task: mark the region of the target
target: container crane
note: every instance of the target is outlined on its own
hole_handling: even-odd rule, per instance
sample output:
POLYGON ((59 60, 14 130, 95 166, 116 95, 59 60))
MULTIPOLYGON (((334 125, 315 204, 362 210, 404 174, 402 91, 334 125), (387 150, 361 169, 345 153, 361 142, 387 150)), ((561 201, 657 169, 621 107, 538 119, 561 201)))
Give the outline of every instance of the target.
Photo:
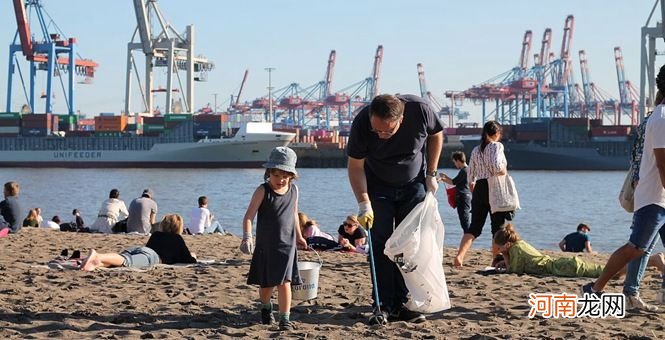
POLYGON ((623 57, 621 47, 615 47, 614 50, 615 61, 617 76, 619 91, 619 112, 617 112, 617 124, 620 125, 622 114, 628 114, 631 118, 631 124, 634 125, 638 124, 638 99, 637 92, 629 81, 625 80, 625 74, 623 57))
POLYGON ((67 90, 62 82, 68 114, 73 116, 76 110, 75 101, 75 76, 86 77, 84 83, 90 83, 98 66, 96 62, 86 59, 76 59, 76 38, 66 38, 62 32, 49 32, 50 23, 46 19, 53 21, 43 8, 41 0, 13 0, 13 4, 17 27, 17 32, 13 41, 9 47, 9 61, 6 112, 11 111, 13 77, 14 71, 18 69, 23 86, 30 112, 35 112, 35 98, 36 76, 37 71, 46 71, 46 90, 43 95, 45 99, 45 113, 53 113, 52 101, 53 95, 53 78, 57 76, 62 80, 62 73, 67 73, 67 90), (19 50, 30 64, 29 81, 29 92, 25 90, 25 86, 18 59, 15 55, 19 50), (41 39, 36 39, 30 28, 29 18, 33 12, 37 18, 41 32, 41 39), (67 56, 60 57, 63 53, 67 56))
POLYGON ((349 95, 348 116, 350 119, 353 115, 354 106, 362 106, 368 103, 379 93, 380 73, 383 57, 383 46, 379 45, 376 51, 373 64, 372 73, 370 77, 368 77, 361 81, 351 85, 339 91, 344 93, 351 90, 351 94, 349 95), (364 92, 364 96, 360 95, 364 92))
POLYGON ((187 25, 184 37, 175 30, 164 18, 155 0, 133 0, 134 10, 137 22, 137 26, 128 45, 127 58, 125 97, 125 112, 131 112, 132 73, 135 73, 139 86, 141 96, 144 106, 142 112, 153 113, 153 67, 165 67, 167 75, 165 113, 169 115, 172 111, 174 80, 175 75, 181 93, 185 94, 183 99, 185 112, 192 112, 194 106, 194 81, 206 81, 208 72, 214 68, 214 63, 203 56, 195 56, 194 52, 195 42, 195 31, 193 25, 187 25), (144 85, 141 81, 134 57, 134 51, 140 51, 144 54, 145 66, 144 85), (185 86, 183 86, 179 71, 186 70, 185 86), (158 30, 153 30, 153 26, 157 26, 158 30), (157 25, 153 25, 155 19, 157 25))
POLYGON ((665 0, 655 0, 654 4, 644 26, 641 29, 641 45, 640 76, 639 107, 640 112, 639 117, 639 124, 643 120, 650 107, 653 103, 655 96, 655 83, 656 75, 655 71, 656 65, 656 58, 658 54, 656 50, 656 39, 659 38, 665 39, 665 25, 661 24, 665 21, 665 0), (660 3, 660 22, 656 19, 652 22, 655 11, 660 3))
POLYGON ((550 116, 560 116, 559 111, 563 111, 563 117, 569 117, 569 106, 571 98, 571 92, 573 84, 570 83, 570 78, 572 71, 572 60, 570 52, 574 28, 574 15, 568 15, 565 21, 560 56, 550 64, 552 69, 551 74, 551 84, 550 89, 553 93, 555 97, 555 103, 554 110, 550 116))

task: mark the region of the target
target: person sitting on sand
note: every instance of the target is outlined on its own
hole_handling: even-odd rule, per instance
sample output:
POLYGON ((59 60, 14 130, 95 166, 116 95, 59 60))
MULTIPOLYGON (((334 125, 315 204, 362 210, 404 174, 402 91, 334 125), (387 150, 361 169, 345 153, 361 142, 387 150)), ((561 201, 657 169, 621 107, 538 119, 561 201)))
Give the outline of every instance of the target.
POLYGON ((119 253, 109 253, 101 254, 92 249, 81 265, 81 270, 87 271, 91 271, 99 267, 119 267, 150 268, 160 263, 166 264, 185 263, 197 263, 195 254, 189 251, 184 240, 181 235, 183 231, 183 220, 181 216, 177 214, 169 214, 164 217, 160 224, 161 231, 157 231, 153 233, 145 246, 141 247, 133 247, 126 249, 119 253))
POLYGON ((124 201, 120 200, 120 194, 119 190, 114 188, 109 192, 109 198, 102 203, 95 222, 92 224, 91 229, 97 232, 104 233, 113 233, 112 229, 115 224, 129 215, 128 210, 124 201))
POLYGON ((226 233, 219 221, 215 220, 213 215, 208 208, 208 199, 205 195, 198 198, 198 208, 193 208, 190 212, 189 231, 192 235, 219 233, 224 234, 226 233))
POLYGON ((73 209, 72 214, 73 215, 75 219, 75 223, 77 230, 83 229, 85 225, 85 223, 78 209, 73 209))
MULTIPOLYGON (((523 274, 548 275, 567 277, 589 277, 594 278, 598 277, 605 266, 586 262, 578 256, 566 257, 558 258, 554 259, 548 255, 544 255, 522 239, 514 228, 513 224, 509 223, 495 233, 494 240, 505 260, 496 263, 498 268, 506 268, 508 273, 523 274)), ((665 274, 665 256, 662 252, 650 257, 648 266, 656 267, 662 274, 665 274)), ((625 266, 624 268, 620 274, 625 274, 625 266)))
POLYGON ((37 227, 39 226, 39 222, 37 218, 37 213, 35 209, 30 209, 28 215, 23 221, 22 226, 25 227, 37 227))
POLYGON ((338 242, 340 246, 347 250, 361 252, 365 252, 364 247, 366 240, 366 236, 360 225, 356 215, 349 215, 343 223, 338 230, 339 235, 338 238, 338 242))
POLYGON ((571 233, 566 236, 560 241, 559 246, 560 249, 565 252, 584 252, 585 250, 589 253, 593 253, 592 249, 588 234, 590 232, 590 228, 587 224, 581 223, 577 226, 577 230, 575 233, 571 233))
POLYGON ((332 235, 321 231, 316 221, 312 220, 303 212, 298 212, 298 218, 302 236, 306 239, 308 247, 318 250, 330 250, 338 247, 338 243, 332 235))
POLYGON ((46 221, 42 224, 42 228, 52 229, 56 230, 60 230, 60 226, 61 220, 58 215, 54 215, 51 220, 47 221, 46 221))

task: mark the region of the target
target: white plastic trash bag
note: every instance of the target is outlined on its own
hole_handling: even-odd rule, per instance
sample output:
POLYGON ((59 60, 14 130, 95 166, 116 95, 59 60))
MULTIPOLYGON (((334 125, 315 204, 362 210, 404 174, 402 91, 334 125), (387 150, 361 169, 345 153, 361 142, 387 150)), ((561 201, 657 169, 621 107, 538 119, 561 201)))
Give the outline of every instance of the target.
POLYGON ((444 224, 439 213, 437 200, 432 193, 427 193, 425 200, 417 205, 413 209, 398 226, 386 243, 384 254, 397 264, 401 271, 406 285, 409 291, 408 300, 406 306, 409 310, 427 313, 431 313, 449 309, 451 306, 442 263, 443 257, 444 224))

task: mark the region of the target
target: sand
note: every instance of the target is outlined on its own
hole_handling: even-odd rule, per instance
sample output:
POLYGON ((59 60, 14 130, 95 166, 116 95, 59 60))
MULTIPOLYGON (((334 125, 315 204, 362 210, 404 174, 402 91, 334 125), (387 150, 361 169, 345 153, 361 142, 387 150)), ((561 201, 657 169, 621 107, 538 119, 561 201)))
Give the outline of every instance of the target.
MULTIPOLYGON (((484 276, 476 273, 489 262, 489 252, 482 250, 472 250, 463 269, 450 268, 454 249, 445 249, 444 266, 453 306, 450 310, 430 315, 424 324, 393 322, 383 327, 367 326, 365 322, 371 312, 371 287, 366 258, 358 254, 330 252, 320 253, 323 260, 318 298, 308 302, 293 301, 292 320, 296 322, 298 330, 280 333, 275 326, 260 325, 256 306, 257 288, 244 284, 250 258, 237 250, 239 239, 232 235, 185 236, 186 244, 203 259, 226 260, 225 264, 196 267, 159 267, 149 271, 99 270, 92 272, 50 270, 44 265, 64 249, 95 249, 101 252, 116 252, 128 246, 145 244, 146 236, 82 234, 24 228, 19 234, 0 239, 0 338, 171 338, 269 338, 330 339, 357 338, 473 339, 536 338, 554 339, 665 338, 665 314, 651 313, 628 314, 625 319, 557 319, 529 318, 528 292, 577 293, 580 285, 591 280, 506 274, 484 276)), ((653 301, 660 284, 659 273, 649 268, 643 283, 642 294, 646 301, 653 301)), ((316 260, 314 252, 300 252, 300 260, 316 260)), ((613 281, 607 291, 620 292, 622 281, 613 281)), ((586 256, 600 263, 607 259, 607 254, 586 256)))

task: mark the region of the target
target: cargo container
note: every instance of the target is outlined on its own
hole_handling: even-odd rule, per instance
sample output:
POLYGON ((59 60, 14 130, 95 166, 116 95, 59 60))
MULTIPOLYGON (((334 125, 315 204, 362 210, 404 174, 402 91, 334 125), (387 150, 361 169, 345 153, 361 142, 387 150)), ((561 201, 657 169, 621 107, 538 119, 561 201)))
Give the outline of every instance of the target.
POLYGON ((4 113, 0 113, 0 120, 10 119, 13 120, 17 120, 21 118, 21 114, 18 112, 2 112, 4 113))
POLYGON ((0 134, 15 134, 15 135, 20 133, 20 126, 0 126, 0 134))
POLYGON ((192 116, 191 114, 168 114, 164 116, 164 121, 167 122, 172 122, 176 121, 178 122, 182 121, 189 120, 193 117, 192 116))
POLYGON ((95 124, 95 131, 124 131, 127 125, 127 116, 124 115, 120 116, 99 116, 94 118, 95 124))
POLYGON ((164 121, 165 123, 164 117, 143 117, 143 124, 146 125, 160 125, 164 126, 164 121))
POLYGON ((545 141, 548 139, 548 135, 547 131, 517 131, 515 137, 516 141, 545 141))
POLYGON ((591 136, 629 136, 631 132, 631 126, 603 126, 601 127, 596 127, 591 129, 591 136))
POLYGON ((50 130, 45 128, 29 128, 23 127, 21 130, 21 135, 26 136, 37 136, 41 137, 50 135, 50 130))

